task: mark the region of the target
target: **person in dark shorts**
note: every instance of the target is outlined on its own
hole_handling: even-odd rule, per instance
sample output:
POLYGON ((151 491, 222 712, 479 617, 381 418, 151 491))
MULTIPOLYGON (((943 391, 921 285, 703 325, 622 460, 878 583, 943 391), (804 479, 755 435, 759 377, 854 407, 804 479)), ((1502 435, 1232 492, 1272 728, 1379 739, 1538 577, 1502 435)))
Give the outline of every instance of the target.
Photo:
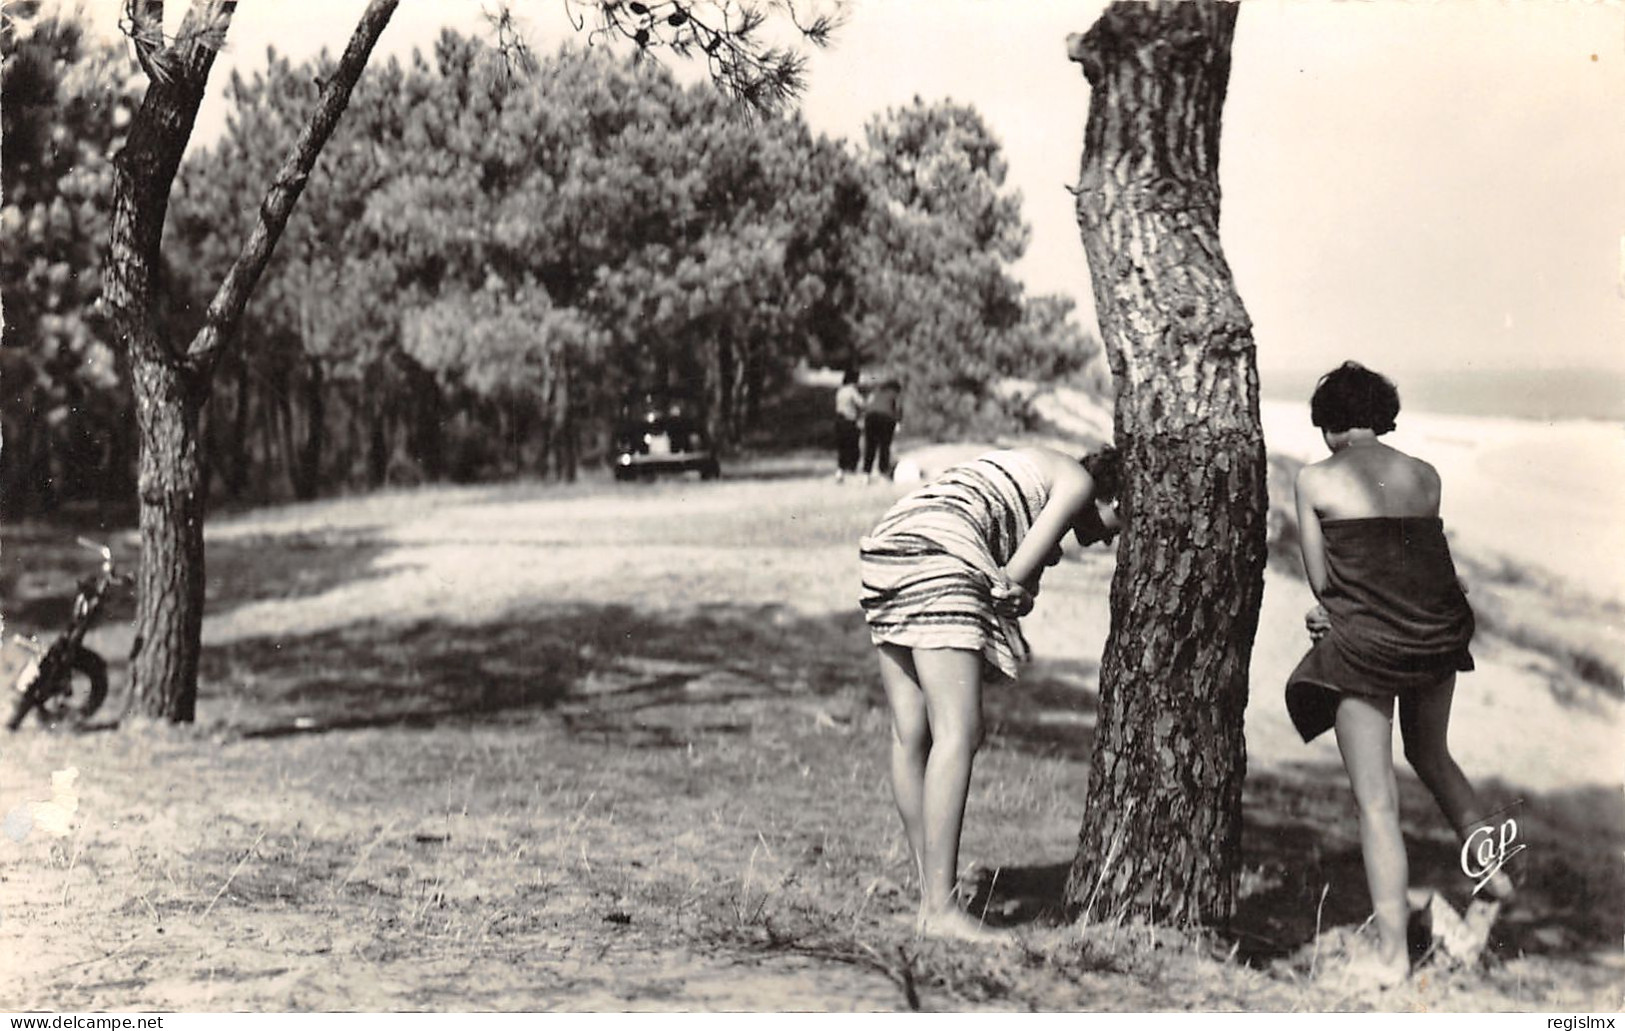
POLYGON ((891 446, 902 415, 901 386, 894 378, 883 380, 871 390, 865 402, 864 423, 863 471, 866 483, 870 481, 877 467, 883 477, 891 470, 891 446))
MULTIPOLYGON (((1440 517, 1441 480, 1431 465, 1382 443, 1378 438, 1394 429, 1400 401, 1392 382, 1356 363, 1348 362, 1321 378, 1311 400, 1311 416, 1332 454, 1299 470, 1296 488, 1301 551, 1307 579, 1319 603, 1305 617, 1314 645, 1288 678, 1286 701, 1294 725, 1306 742, 1333 728, 1357 804, 1362 852, 1379 940, 1375 954, 1358 958, 1350 967, 1351 976, 1382 988, 1397 984, 1409 975, 1407 944, 1407 859, 1399 821, 1398 795, 1392 755, 1392 716, 1397 702, 1405 755, 1463 842, 1490 817, 1449 751, 1446 736, 1457 672, 1474 668, 1468 648, 1476 623, 1452 560, 1440 517)), ((1510 897, 1513 885, 1503 870, 1481 885, 1493 901, 1510 897)))

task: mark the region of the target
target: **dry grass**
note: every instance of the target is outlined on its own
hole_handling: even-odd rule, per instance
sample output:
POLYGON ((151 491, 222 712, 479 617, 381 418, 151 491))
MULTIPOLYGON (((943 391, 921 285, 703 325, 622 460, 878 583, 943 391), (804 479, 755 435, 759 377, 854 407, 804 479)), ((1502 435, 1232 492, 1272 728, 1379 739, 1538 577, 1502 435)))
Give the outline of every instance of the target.
MULTIPOLYGON (((1340 770, 1322 763, 1263 763, 1249 781, 1242 909, 1231 931, 1194 936, 1109 920, 1078 928, 1053 918, 1081 816, 1094 704, 1093 662, 1054 651, 1019 684, 988 693, 992 738, 975 777, 964 854, 988 867, 973 903, 992 922, 1016 927, 1020 947, 998 950, 916 942, 910 934, 915 884, 884 778, 886 717, 850 583, 853 541, 891 499, 888 489, 835 488, 790 458, 719 484, 427 491, 247 514, 216 526, 211 539, 211 618, 199 724, 188 728, 140 726, 74 736, 25 732, 0 743, 0 809, 50 796, 50 771, 77 767, 80 798, 68 836, 0 837, 0 953, 7 955, 0 1009, 315 1010, 1061 1010, 1592 1009, 1616 1007, 1621 916, 1618 799, 1525 794, 1531 852, 1527 909, 1510 915, 1492 957, 1472 970, 1431 960, 1415 983, 1385 997, 1342 993, 1330 973, 1363 919, 1364 894, 1340 770)), ((72 554, 38 545, 51 531, 10 528, 6 553, 18 594, 11 618, 52 616, 46 593, 72 554)), ((1413 781, 1406 781, 1408 828, 1418 873, 1448 873, 1454 850, 1413 781)), ((1060 570, 1044 601, 1058 612, 1091 611, 1110 566, 1097 558, 1060 570)), ((97 639, 111 656, 128 635, 116 624, 97 639)))

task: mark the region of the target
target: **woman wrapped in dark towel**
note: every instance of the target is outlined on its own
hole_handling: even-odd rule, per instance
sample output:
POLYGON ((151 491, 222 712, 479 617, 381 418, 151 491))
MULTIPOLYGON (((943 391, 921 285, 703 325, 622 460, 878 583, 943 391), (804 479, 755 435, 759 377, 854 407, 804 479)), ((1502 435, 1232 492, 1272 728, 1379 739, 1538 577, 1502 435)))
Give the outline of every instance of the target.
MULTIPOLYGON (((1385 987, 1407 977, 1407 859, 1401 834, 1392 750, 1392 716, 1397 702, 1406 757, 1462 840, 1487 823, 1488 813, 1448 750, 1447 733, 1456 673, 1474 668, 1469 649, 1475 621, 1456 572, 1439 516, 1441 484, 1434 467, 1378 441, 1395 426, 1399 395, 1389 380, 1351 361, 1321 378, 1311 401, 1311 419, 1321 430, 1331 456, 1301 469, 1297 479, 1297 508, 1305 573, 1319 602, 1305 620, 1315 644, 1289 677, 1286 694, 1292 721, 1305 741, 1334 728, 1358 807, 1362 852, 1379 938, 1377 952, 1353 965, 1355 975, 1385 987)), ((1503 870, 1481 886, 1495 901, 1509 897, 1514 888, 1503 870)))

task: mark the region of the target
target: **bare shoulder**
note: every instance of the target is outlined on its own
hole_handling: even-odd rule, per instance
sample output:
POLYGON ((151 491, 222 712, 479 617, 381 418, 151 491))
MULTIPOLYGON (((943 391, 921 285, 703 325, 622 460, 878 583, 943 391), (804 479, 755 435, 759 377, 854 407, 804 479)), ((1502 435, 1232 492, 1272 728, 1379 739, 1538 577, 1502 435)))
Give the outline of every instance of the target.
POLYGON ((1412 467, 1421 497, 1427 507, 1436 513, 1442 494, 1441 478, 1434 466, 1423 460, 1411 457, 1412 467))
POLYGON ((1430 490, 1436 493, 1440 483, 1440 476, 1435 467, 1428 462, 1407 452, 1389 447, 1386 452, 1397 466, 1391 469, 1389 476, 1402 481, 1407 480, 1412 484, 1425 490, 1430 490))
POLYGON ((1351 483, 1351 471, 1339 455, 1334 454, 1319 461, 1302 466, 1297 475, 1295 487, 1297 503, 1300 507, 1305 505, 1322 514, 1342 508, 1350 493, 1351 483))
POLYGON ((1022 445, 1010 449, 1030 460, 1047 474, 1066 463, 1077 464, 1076 460, 1053 448, 1039 445, 1022 445))
POLYGON ((1412 456, 1408 456, 1418 477, 1425 483, 1437 488, 1441 481, 1440 476, 1435 467, 1427 461, 1412 456))
POLYGON ((1066 492, 1087 493, 1092 487, 1092 482, 1077 458, 1052 448, 1034 445, 1013 449, 1034 462, 1050 485, 1051 492, 1066 492))
POLYGON ((1312 494, 1323 486, 1332 472, 1331 465, 1332 459, 1328 458, 1317 462, 1304 464, 1297 472, 1295 479, 1296 488, 1300 494, 1312 494))

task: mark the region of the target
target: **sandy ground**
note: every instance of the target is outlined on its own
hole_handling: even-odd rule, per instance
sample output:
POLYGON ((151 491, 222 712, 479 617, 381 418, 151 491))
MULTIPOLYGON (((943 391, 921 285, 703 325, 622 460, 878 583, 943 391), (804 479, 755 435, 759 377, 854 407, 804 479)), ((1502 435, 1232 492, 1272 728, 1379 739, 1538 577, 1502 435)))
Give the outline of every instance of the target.
MULTIPOLYGON (((222 644, 271 624, 296 635, 342 627, 360 610, 403 623, 448 614, 478 624, 530 598, 580 590, 585 583, 596 597, 634 602, 657 599, 670 577, 644 577, 642 570, 669 565, 685 567, 684 590, 776 605, 814 616, 851 611, 857 574, 855 551, 846 540, 829 540, 821 563, 826 575, 807 580, 799 551, 793 559, 764 538, 759 549, 707 544, 708 522, 744 507, 758 514, 766 535, 775 519, 796 520, 816 534, 820 522, 840 527, 854 504, 873 510, 905 487, 888 484, 839 492, 820 480, 729 483, 724 491, 675 484, 642 497, 616 498, 619 518, 606 524, 601 496, 550 502, 492 503, 432 510, 388 527, 376 536, 389 547, 366 581, 338 586, 318 596, 243 605, 206 626, 206 643, 222 644), (669 539, 660 552, 626 548, 614 538, 628 523, 669 539), (501 577, 492 577, 489 556, 500 550, 501 577)), ((1625 786, 1625 703, 1602 693, 1592 693, 1584 719, 1550 690, 1551 663, 1525 649, 1491 639, 1476 644, 1477 671, 1461 678, 1453 720, 1456 756, 1474 776, 1500 778, 1539 791, 1625 786)), ((1247 719, 1249 758, 1255 769, 1338 757, 1329 736, 1305 747, 1294 733, 1281 702, 1281 687, 1306 646, 1301 620, 1313 599, 1302 581, 1272 572, 1267 576, 1247 719)), ((1046 601, 1028 621, 1028 634, 1042 653, 1060 660, 1098 661, 1108 624, 1104 576, 1096 574, 1068 588, 1063 572, 1046 584, 1046 601)), ((336 513, 322 506, 222 527, 215 534, 221 540, 272 532, 333 538, 368 524, 364 503, 336 513)), ((981 447, 973 444, 925 448, 903 456, 930 470, 981 447)), ((1520 561, 1547 558, 1555 553, 1529 536, 1515 555, 1520 561)), ((1089 554, 1090 569, 1102 560, 1089 554)))
MULTIPOLYGON (((335 540, 360 531, 389 546, 368 579, 307 597, 248 604, 208 623, 204 639, 217 645, 272 624, 297 635, 343 626, 358 610, 405 622, 448 614, 475 624, 534 597, 589 588, 594 596, 631 601, 656 600, 671 577, 649 579, 641 571, 670 564, 685 567, 684 590, 778 605, 812 616, 851 611, 857 574, 855 550, 841 534, 857 511, 879 510, 907 484, 852 485, 843 492, 818 479, 730 482, 723 491, 677 482, 641 496, 615 495, 615 519, 608 519, 600 494, 560 500, 447 505, 372 531, 367 503, 290 509, 218 528, 213 537, 223 541, 269 533, 335 540), (806 579, 800 557, 787 557, 771 538, 777 521, 798 522, 797 535, 830 527, 819 578, 806 579), (707 526, 742 508, 755 512, 762 539, 756 549, 711 543, 707 526), (629 526, 650 532, 664 553, 627 548, 617 538, 629 526), (500 552, 501 577, 489 575, 494 552, 500 552)), ((1519 563, 1588 573, 1586 589, 1606 590, 1613 570, 1584 553, 1622 554, 1625 544, 1625 449, 1607 447, 1619 430, 1599 425, 1414 417, 1423 444, 1449 440, 1448 447, 1415 447, 1439 466, 1450 494, 1449 518, 1463 556, 1477 556, 1484 540, 1519 563), (1568 455, 1558 442, 1575 441, 1621 462, 1620 475, 1596 487, 1585 463, 1569 460, 1544 465, 1545 477, 1567 472, 1575 479, 1544 493, 1523 492, 1483 473, 1535 455, 1568 455), (1535 521, 1534 509, 1571 498, 1572 518, 1535 521), (1468 499, 1489 496, 1496 502, 1481 508, 1468 499)), ((1461 678, 1453 720, 1453 748, 1467 770, 1541 791, 1625 785, 1625 702, 1601 692, 1587 693, 1585 719, 1550 689, 1552 663, 1526 649, 1489 637, 1475 642, 1476 671, 1461 678)), ((1295 735, 1281 702, 1281 686, 1306 646, 1301 619, 1314 600, 1303 581, 1271 571, 1267 576, 1247 717, 1249 757, 1255 768, 1338 758, 1328 735, 1307 747, 1295 735)), ((1067 587, 1064 572, 1046 582, 1046 601, 1028 621, 1028 634, 1042 653, 1061 660, 1098 661, 1109 619, 1099 555, 1080 556, 1071 542, 1068 553, 1096 573, 1067 587)), ((1305 406, 1272 403, 1265 408, 1268 446, 1292 456, 1314 457, 1319 433, 1294 429, 1305 406)), ((987 446, 970 443, 912 448, 898 464, 931 472, 987 446)), ((1595 631, 1616 638, 1622 629, 1604 619, 1595 631)))
MULTIPOLYGON (((1489 970, 1437 975, 1385 1000, 1322 992, 1309 961, 1282 955, 1246 964, 1161 948, 1122 953, 1036 946, 1014 959, 915 947, 907 935, 908 871, 883 784, 884 719, 856 611, 856 538, 905 486, 835 484, 807 461, 742 468, 720 483, 449 489, 282 507, 212 524, 206 686, 199 727, 186 732, 17 737, 0 748, 0 812, 51 801, 50 770, 80 769, 66 837, 36 831, 0 839, 0 1008, 223 1009, 902 1009, 916 987, 929 1007, 960 1009, 1564 1009, 1617 999, 1621 957, 1598 939, 1618 922, 1617 854, 1582 852, 1565 834, 1619 840, 1618 811, 1625 718, 1619 694, 1575 682, 1551 657, 1491 634, 1475 644, 1479 667, 1459 688, 1452 742, 1462 765, 1497 803, 1529 801, 1536 909, 1515 927, 1515 946, 1489 970)), ((1050 576, 1027 630, 1041 659, 1033 683, 994 698, 994 739, 978 770, 965 852, 1051 879, 1074 844, 1112 558, 1074 551, 1050 576)), ((1281 706, 1281 681, 1304 650, 1302 581, 1268 574, 1248 710, 1250 911, 1267 933, 1312 938, 1329 879, 1328 926, 1346 935, 1358 921, 1357 850, 1332 742, 1299 743, 1281 706)), ((1407 832, 1423 850, 1417 876, 1451 876, 1452 847, 1408 786, 1407 832)), ((1534 436, 1497 438, 1495 455, 1543 453, 1551 440, 1534 436)), ((975 447, 911 449, 904 456, 926 471, 975 447)), ((92 642, 111 656, 128 648, 128 628, 102 627, 92 642)), ((1549 553, 1534 534, 1508 535, 1519 562, 1549 553)), ((1459 499, 1471 497, 1473 474, 1441 467, 1459 499)))
MULTIPOLYGON (((1444 516, 1458 556, 1491 565, 1501 558, 1550 578, 1541 589, 1567 595, 1592 612, 1584 632, 1607 645, 1607 654, 1625 654, 1625 632, 1617 605, 1625 598, 1625 438, 1614 424, 1584 421, 1554 423, 1405 413, 1388 442, 1435 464, 1445 484, 1444 516), (1586 605, 1588 599, 1615 605, 1586 605)), ((1459 681, 1451 742, 1458 758, 1474 777, 1503 778, 1537 791, 1625 787, 1625 708, 1617 695, 1588 691, 1586 718, 1576 718, 1575 705, 1548 690, 1554 675, 1550 660, 1487 634, 1475 643, 1476 670, 1459 681)), ((1255 768, 1338 758, 1329 735, 1306 747, 1295 735, 1281 701, 1282 684, 1306 648, 1301 616, 1314 602, 1305 582, 1272 570, 1267 574, 1247 717, 1249 759, 1255 768)), ((1052 653, 1076 659, 1098 659, 1108 616, 1103 596, 1041 607, 1030 620, 1029 635, 1052 653)), ((1261 413, 1269 453, 1304 462, 1327 454, 1305 403, 1265 401, 1261 413)), ((907 475, 927 475, 985 449, 985 443, 930 445, 912 450, 899 462, 907 475)), ((1109 424, 1079 398, 1062 396, 1044 408, 1048 417, 1087 439, 1109 431, 1109 424)))
MULTIPOLYGON (((663 590, 663 577, 642 576, 649 568, 684 568, 685 593, 778 605, 815 617, 851 610, 857 573, 855 550, 846 542, 829 542, 818 579, 804 577, 804 548, 706 546, 706 522, 747 506, 768 526, 776 519, 839 523, 851 497, 814 480, 734 483, 723 491, 675 486, 654 497, 618 501, 619 513, 642 525, 665 524, 673 544, 633 550, 583 529, 606 523, 603 497, 554 502, 501 502, 433 511, 401 522, 380 535, 389 548, 366 581, 336 587, 316 597, 251 603, 207 624, 205 642, 220 645, 271 624, 297 636, 346 626, 357 611, 371 611, 372 618, 407 623, 451 614, 472 624, 492 619, 529 598, 587 589, 596 597, 637 603, 663 590), (493 551, 500 551, 500 576, 491 576, 493 551)), ((1489 639, 1474 646, 1477 671, 1461 678, 1453 716, 1453 747, 1464 768, 1538 791, 1625 786, 1625 704, 1603 693, 1592 693, 1584 718, 1549 690, 1551 664, 1528 650, 1489 639)), ((1314 600, 1303 581, 1270 572, 1253 655, 1253 688, 1246 718, 1250 762, 1256 770, 1314 759, 1337 762, 1336 744, 1326 736, 1305 747, 1288 721, 1279 691, 1307 645, 1301 619, 1314 600)), ((1045 583, 1045 602, 1026 623, 1033 646, 1052 659, 1097 662, 1109 623, 1101 556, 1088 555, 1089 563, 1066 564, 1045 583)), ((222 527, 218 538, 273 532, 330 535, 346 530, 325 511, 313 511, 308 523, 295 514, 222 527)), ((976 446, 951 446, 911 455, 928 467, 976 446)), ((880 508, 879 499, 902 493, 902 486, 875 485, 861 504, 880 508)), ((364 525, 363 506, 347 511, 364 525)))

